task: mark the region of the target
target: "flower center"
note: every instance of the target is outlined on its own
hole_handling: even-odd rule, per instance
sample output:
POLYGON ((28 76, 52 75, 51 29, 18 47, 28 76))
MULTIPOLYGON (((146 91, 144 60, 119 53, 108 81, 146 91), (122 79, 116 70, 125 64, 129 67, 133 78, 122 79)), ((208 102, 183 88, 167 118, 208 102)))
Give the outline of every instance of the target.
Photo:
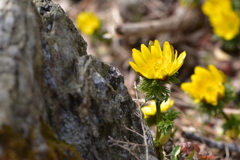
POLYGON ((208 86, 206 89, 206 91, 211 93, 216 90, 211 86, 208 86))
POLYGON ((161 70, 165 68, 166 68, 168 63, 167 64, 168 60, 166 58, 162 57, 155 57, 157 58, 153 58, 149 60, 148 59, 147 66, 144 67, 144 69, 153 68, 154 70, 154 71, 158 72, 156 71, 161 70))

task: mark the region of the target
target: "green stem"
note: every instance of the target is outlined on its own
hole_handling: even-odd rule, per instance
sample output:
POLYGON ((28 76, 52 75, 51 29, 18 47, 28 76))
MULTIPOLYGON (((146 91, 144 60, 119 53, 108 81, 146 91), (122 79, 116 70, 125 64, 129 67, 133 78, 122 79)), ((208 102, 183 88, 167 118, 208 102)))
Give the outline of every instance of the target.
POLYGON ((225 119, 226 120, 228 120, 229 119, 227 115, 225 114, 223 110, 221 110, 221 112, 223 116, 225 119))
MULTIPOLYGON (((160 107, 161 103, 161 102, 157 100, 156 101, 156 124, 158 124, 161 120, 161 105, 160 107)), ((161 131, 158 131, 158 126, 156 132, 157 132, 156 135, 156 140, 159 140, 160 139, 161 131)))
MULTIPOLYGON (((156 100, 156 112, 157 110, 156 115, 156 124, 158 125, 161 120, 162 116, 161 113, 162 115, 161 110, 161 104, 162 102, 158 100, 156 100)), ((159 147, 158 145, 158 149, 157 153, 159 153, 159 156, 160 160, 163 160, 164 158, 163 154, 162 145, 159 143, 158 142, 159 147)), ((157 125, 156 128, 157 126, 156 131, 156 141, 159 141, 161 136, 161 129, 159 132, 158 127, 157 125)))

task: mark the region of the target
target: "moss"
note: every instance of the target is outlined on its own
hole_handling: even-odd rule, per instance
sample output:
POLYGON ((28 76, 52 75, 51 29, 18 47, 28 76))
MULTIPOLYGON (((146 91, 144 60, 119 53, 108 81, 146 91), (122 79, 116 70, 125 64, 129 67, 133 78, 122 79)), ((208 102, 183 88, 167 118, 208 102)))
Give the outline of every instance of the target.
POLYGON ((47 144, 49 148, 49 152, 47 156, 48 159, 55 160, 82 160, 79 153, 74 146, 65 143, 65 142, 57 140, 53 131, 51 127, 50 129, 50 126, 43 122, 42 121, 41 130, 42 134, 45 139, 47 144))
POLYGON ((43 152, 40 153, 33 149, 34 135, 32 131, 27 138, 24 138, 18 133, 8 126, 2 126, 0 130, 0 147, 1 149, 0 160, 23 160, 21 159, 30 160, 34 160, 38 159, 45 160, 82 160, 79 153, 75 148, 75 147, 65 143, 56 139, 55 135, 51 128, 46 124, 42 123, 41 127, 41 131, 44 138, 47 144, 48 148, 47 152, 41 153, 43 152))
POLYGON ((2 127, 0 130, 0 145, 2 150, 2 154, 0 156, 0 160, 12 160, 29 159, 34 160, 34 153, 31 146, 30 147, 30 143, 28 143, 28 140, 24 139, 21 135, 17 133, 10 127, 6 126, 2 126, 2 127))

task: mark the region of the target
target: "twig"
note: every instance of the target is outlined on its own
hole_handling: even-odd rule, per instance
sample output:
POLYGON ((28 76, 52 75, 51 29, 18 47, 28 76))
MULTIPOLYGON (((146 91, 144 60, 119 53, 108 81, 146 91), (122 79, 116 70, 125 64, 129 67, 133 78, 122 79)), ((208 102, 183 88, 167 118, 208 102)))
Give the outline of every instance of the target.
POLYGON ((127 145, 131 145, 132 146, 131 149, 135 149, 136 147, 140 147, 141 146, 146 147, 146 145, 142 144, 133 143, 128 141, 126 142, 127 141, 122 141, 114 139, 110 136, 108 136, 110 140, 107 141, 114 144, 109 145, 111 146, 118 145, 122 143, 123 144, 126 146, 127 145))
POLYGON ((226 145, 225 147, 225 151, 226 155, 225 160, 229 160, 229 149, 226 145))
POLYGON ((130 131, 138 135, 143 138, 145 137, 136 131, 127 127, 124 125, 125 128, 130 131))
POLYGON ((142 144, 140 144, 132 143, 128 141, 126 142, 127 141, 122 141, 114 139, 110 136, 108 136, 110 140, 108 140, 109 143, 113 143, 110 145, 110 147, 115 146, 119 146, 119 147, 124 149, 126 150, 138 160, 139 160, 139 159, 134 152, 131 151, 133 150, 137 147, 147 147, 146 145, 142 144))
POLYGON ((186 139, 191 139, 196 141, 205 143, 208 147, 216 148, 224 150, 226 146, 229 150, 229 151, 233 151, 237 153, 240 153, 240 145, 233 144, 231 143, 227 143, 215 141, 211 139, 201 136, 194 134, 196 133, 187 132, 183 132, 183 137, 188 138, 186 139))
MULTIPOLYGON (((146 137, 146 132, 145 128, 143 124, 143 119, 142 118, 143 116, 141 110, 141 105, 140 107, 139 103, 136 103, 139 109, 139 116, 137 117, 139 117, 141 121, 141 125, 143 133, 144 144, 146 145, 146 160, 148 160, 148 156, 149 158, 148 154, 149 150, 148 152, 148 147, 146 137)), ((139 98, 136 90, 136 82, 134 82, 134 85, 136 97, 137 100, 139 98)))
MULTIPOLYGON (((109 146, 118 146, 126 150, 138 160, 140 160, 139 159, 133 151, 136 147, 145 147, 146 149, 146 160, 149 160, 149 156, 148 152, 149 152, 148 146, 146 138, 146 130, 143 123, 143 117, 142 113, 140 109, 141 107, 137 101, 136 103, 138 107, 138 108, 137 112, 134 113, 136 116, 140 118, 141 126, 143 133, 143 135, 142 135, 133 129, 128 127, 124 125, 124 128, 138 135, 144 139, 144 144, 138 144, 130 142, 129 142, 125 137, 126 141, 122 141, 114 139, 113 138, 109 136, 110 141, 109 139, 108 141, 109 143, 113 143, 109 146)), ((137 90, 136 92, 136 97, 138 100, 137 90)), ((134 84, 136 88, 136 83, 134 83, 134 84)))

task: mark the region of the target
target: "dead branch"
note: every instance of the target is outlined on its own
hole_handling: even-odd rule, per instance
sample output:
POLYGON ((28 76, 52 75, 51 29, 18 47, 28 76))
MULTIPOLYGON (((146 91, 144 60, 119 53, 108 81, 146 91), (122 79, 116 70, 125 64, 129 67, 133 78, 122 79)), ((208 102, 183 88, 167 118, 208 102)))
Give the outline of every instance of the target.
POLYGON ((126 146, 126 145, 130 145, 131 147, 129 148, 134 149, 137 147, 145 147, 148 145, 142 144, 133 143, 128 141, 124 141, 113 139, 110 135, 109 138, 111 140, 108 140, 109 143, 113 143, 109 146, 119 145, 118 146, 122 144, 126 146))
POLYGON ((212 139, 197 135, 197 134, 190 132, 183 132, 183 137, 185 137, 185 138, 193 140, 204 143, 209 147, 216 148, 223 150, 225 150, 227 147, 229 151, 231 151, 235 152, 240 153, 240 145, 235 144, 231 143, 217 142, 219 141, 212 140, 212 139))
MULTIPOLYGON (((146 145, 146 160, 148 160, 148 151, 149 153, 146 137, 146 128, 144 127, 145 125, 143 123, 143 113, 141 111, 141 105, 140 107, 139 103, 136 103, 138 107, 139 111, 138 109, 139 113, 135 113, 137 117, 138 116, 139 117, 141 121, 141 125, 143 133, 144 144, 146 145)), ((137 100, 139 98, 138 95, 136 88, 137 88, 136 84, 136 80, 134 83, 134 85, 136 97, 137 100)))
POLYGON ((142 144, 130 143, 132 142, 126 141, 122 141, 114 139, 110 136, 109 135, 109 139, 108 142, 113 144, 109 145, 112 147, 113 146, 117 146, 126 150, 138 160, 139 160, 139 159, 133 151, 136 147, 147 147, 146 145, 142 144))
POLYGON ((191 27, 195 27, 198 21, 198 16, 199 18, 197 11, 186 7, 183 7, 179 6, 176 10, 174 14, 166 19, 155 20, 142 22, 136 23, 127 23, 119 25, 116 29, 116 33, 120 35, 125 37, 132 36, 137 36, 150 35, 157 34, 163 32, 183 31, 188 29, 191 27))
POLYGON ((143 138, 144 138, 143 135, 142 135, 136 131, 132 129, 127 127, 124 125, 124 129, 125 128, 130 131, 138 135, 143 138))

